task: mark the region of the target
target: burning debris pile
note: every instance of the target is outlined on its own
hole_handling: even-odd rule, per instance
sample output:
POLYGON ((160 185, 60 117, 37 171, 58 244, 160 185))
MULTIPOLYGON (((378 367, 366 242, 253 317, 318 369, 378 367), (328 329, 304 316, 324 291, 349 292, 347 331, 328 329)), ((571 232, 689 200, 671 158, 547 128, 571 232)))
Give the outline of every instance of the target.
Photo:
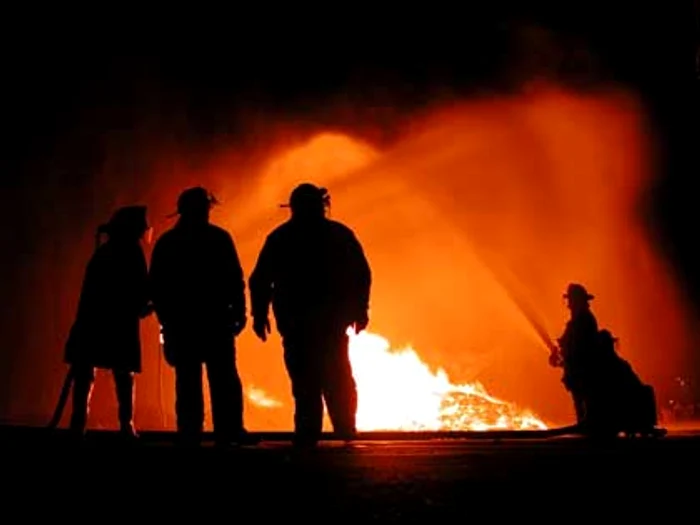
POLYGON ((502 430, 547 429, 546 425, 531 413, 492 396, 478 383, 456 385, 452 383, 444 370, 431 371, 412 348, 392 350, 388 341, 379 335, 367 332, 351 334, 350 355, 358 391, 358 405, 357 422, 359 430, 502 430))
POLYGON ((476 383, 466 392, 461 389, 446 394, 443 399, 440 418, 441 425, 439 430, 544 430, 548 427, 533 414, 526 410, 522 410, 510 403, 494 398, 487 393, 480 384, 476 383))

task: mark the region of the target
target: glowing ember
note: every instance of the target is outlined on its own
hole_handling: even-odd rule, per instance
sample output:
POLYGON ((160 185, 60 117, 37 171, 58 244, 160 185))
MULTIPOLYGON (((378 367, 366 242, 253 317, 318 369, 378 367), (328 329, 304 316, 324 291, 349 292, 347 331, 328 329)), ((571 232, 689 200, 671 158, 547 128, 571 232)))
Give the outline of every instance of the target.
POLYGON ((262 389, 255 387, 250 387, 247 392, 247 397, 256 405, 261 407, 270 408, 274 408, 282 406, 281 402, 270 397, 262 389))
MULTIPOLYGON (((452 384, 445 371, 440 369, 433 373, 412 348, 408 347, 400 350, 392 350, 388 341, 379 335, 363 331, 359 335, 349 330, 350 342, 350 357, 358 390, 357 428, 361 431, 394 430, 414 431, 425 430, 526 430, 547 429, 546 424, 530 412, 519 408, 514 404, 492 397, 479 382, 461 385, 452 384)), ((249 392, 248 398, 257 406, 268 407, 280 406, 279 402, 271 399, 260 389, 249 392)))

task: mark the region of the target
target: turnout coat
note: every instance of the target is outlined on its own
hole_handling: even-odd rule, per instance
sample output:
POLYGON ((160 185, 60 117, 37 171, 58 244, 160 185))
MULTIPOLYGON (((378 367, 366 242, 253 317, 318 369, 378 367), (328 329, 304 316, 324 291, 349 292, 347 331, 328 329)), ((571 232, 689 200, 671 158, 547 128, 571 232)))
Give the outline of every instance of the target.
POLYGON ((137 242, 110 241, 97 248, 88 265, 86 271, 75 321, 71 329, 65 348, 65 362, 71 365, 91 367, 137 373, 141 372, 140 319, 148 315, 148 284, 147 264, 141 245, 137 242))

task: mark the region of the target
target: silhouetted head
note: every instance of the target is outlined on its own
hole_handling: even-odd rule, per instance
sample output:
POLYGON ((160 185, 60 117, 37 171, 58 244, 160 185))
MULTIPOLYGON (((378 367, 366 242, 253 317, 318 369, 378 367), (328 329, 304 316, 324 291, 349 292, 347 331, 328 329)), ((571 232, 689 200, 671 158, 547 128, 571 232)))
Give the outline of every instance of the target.
POLYGON ((207 223, 209 220, 209 214, 211 209, 217 202, 214 196, 203 187, 193 187, 182 192, 178 199, 176 214, 180 216, 183 221, 190 223, 207 223))
POLYGON ((138 205, 119 208, 112 216, 108 223, 101 225, 97 230, 98 244, 100 235, 105 234, 109 237, 110 241, 116 241, 137 242, 143 238, 151 229, 148 223, 146 206, 138 205))
POLYGON ((326 188, 319 187, 309 183, 302 183, 295 188, 292 192, 288 203, 282 206, 291 208, 292 218, 298 220, 316 220, 323 219, 326 215, 326 211, 330 204, 330 196, 326 188))
POLYGON ((564 294, 564 298, 567 299, 567 307, 573 312, 574 312, 589 308, 589 301, 595 297, 589 293, 583 285, 576 283, 572 283, 568 285, 566 293, 564 294))

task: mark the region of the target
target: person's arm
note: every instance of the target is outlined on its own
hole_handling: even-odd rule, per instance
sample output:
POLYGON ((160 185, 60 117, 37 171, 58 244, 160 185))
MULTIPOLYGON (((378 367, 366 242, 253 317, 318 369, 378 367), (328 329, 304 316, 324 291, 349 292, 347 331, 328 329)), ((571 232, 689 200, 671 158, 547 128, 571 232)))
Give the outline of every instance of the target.
POLYGON ((249 279, 249 286, 251 298, 251 312, 254 319, 266 319, 269 315, 269 306, 272 299, 273 287, 273 266, 274 262, 273 251, 273 244, 268 236, 261 250, 254 268, 249 279))
POLYGON ((227 291, 227 302, 231 311, 231 319, 234 325, 235 329, 238 333, 245 327, 246 321, 246 306, 244 273, 235 244, 231 236, 227 236, 226 250, 225 255, 225 267, 228 273, 227 291))
POLYGON ((156 242, 151 257, 150 269, 148 271, 148 277, 147 286, 154 310, 161 326, 165 326, 168 320, 167 307, 167 299, 164 295, 164 289, 165 285, 164 281, 166 268, 165 269, 164 246, 162 242, 156 242))
POLYGON ((558 346, 550 350, 549 364, 554 367, 564 368, 564 355, 569 353, 571 343, 572 325, 570 320, 566 325, 564 331, 560 337, 556 339, 558 346))
POLYGON ((149 284, 148 271, 146 259, 142 249, 139 248, 137 261, 135 261, 136 265, 136 292, 137 308, 139 313, 139 317, 143 319, 149 316, 153 311, 149 290, 149 284))
POLYGON ((365 329, 369 321, 368 317, 372 277, 370 266, 363 249, 359 241, 352 232, 349 237, 348 248, 348 260, 352 278, 352 287, 351 292, 353 299, 353 315, 356 328, 358 332, 365 329))
POLYGON ((84 319, 90 317, 93 313, 93 306, 96 300, 98 285, 100 278, 100 266, 101 268, 100 254, 95 252, 90 259, 85 270, 79 296, 76 317, 79 319, 84 319))

